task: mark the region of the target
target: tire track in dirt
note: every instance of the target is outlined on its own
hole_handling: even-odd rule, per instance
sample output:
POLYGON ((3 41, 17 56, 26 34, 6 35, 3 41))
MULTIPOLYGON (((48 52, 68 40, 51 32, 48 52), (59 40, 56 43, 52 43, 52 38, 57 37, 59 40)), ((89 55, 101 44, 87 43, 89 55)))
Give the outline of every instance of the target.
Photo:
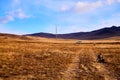
POLYGON ((111 74, 113 73, 109 71, 105 65, 105 63, 97 63, 96 60, 96 53, 94 53, 94 49, 92 48, 88 48, 87 50, 85 49, 81 49, 81 51, 77 53, 71 63, 66 71, 64 72, 62 80, 118 80, 114 77, 116 76, 112 76, 115 74, 111 74))
MULTIPOLYGON (((88 56, 89 58, 88 54, 85 53, 85 50, 87 49, 81 49, 81 51, 77 52, 77 53, 71 63, 68 68, 64 73, 62 80, 89 80, 87 79, 91 77, 90 74, 90 70, 89 65, 90 67, 89 63, 88 66, 86 62, 90 61, 88 60, 88 56)), ((96 69, 91 69, 94 70, 96 69)))
MULTIPOLYGON (((80 76, 80 65, 79 67, 80 63, 80 58, 79 54, 75 54, 75 55, 74 59, 73 59, 71 64, 70 64, 68 68, 64 73, 63 79, 61 80, 79 80, 80 76)), ((84 50, 79 51, 82 52, 84 50)))

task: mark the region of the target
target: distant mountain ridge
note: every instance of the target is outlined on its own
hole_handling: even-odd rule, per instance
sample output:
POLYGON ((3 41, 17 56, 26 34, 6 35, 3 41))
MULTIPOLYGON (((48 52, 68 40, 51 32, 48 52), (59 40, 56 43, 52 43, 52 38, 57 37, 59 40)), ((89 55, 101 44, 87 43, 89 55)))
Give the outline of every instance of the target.
MULTIPOLYGON (((75 33, 63 34, 57 34, 58 39, 59 38, 68 39, 75 39, 88 40, 97 39, 101 39, 113 37, 119 36, 120 38, 120 26, 116 27, 118 26, 111 26, 113 27, 108 27, 97 30, 96 30, 89 32, 79 32, 75 33)), ((32 34, 28 34, 24 36, 32 36, 41 37, 50 38, 54 38, 57 36, 55 34, 47 33, 36 33, 32 34)))
POLYGON ((0 33, 0 38, 6 39, 10 38, 19 39, 26 40, 28 40, 31 39, 26 36, 18 35, 7 33, 0 33))

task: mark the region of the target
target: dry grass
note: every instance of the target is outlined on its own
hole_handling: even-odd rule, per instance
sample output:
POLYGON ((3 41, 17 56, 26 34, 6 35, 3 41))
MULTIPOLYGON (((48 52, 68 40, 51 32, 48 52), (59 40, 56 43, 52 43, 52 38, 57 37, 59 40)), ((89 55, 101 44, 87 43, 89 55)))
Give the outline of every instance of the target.
POLYGON ((95 61, 96 56, 98 53, 102 53, 104 55, 103 56, 107 62, 106 64, 103 64, 107 70, 110 70, 110 74, 112 74, 116 79, 120 79, 120 43, 116 43, 116 41, 112 41, 107 43, 107 41, 105 41, 101 43, 100 41, 93 43, 93 41, 84 41, 84 43, 82 44, 75 44, 75 42, 73 42, 77 40, 69 40, 68 42, 65 40, 57 40, 57 42, 51 40, 47 42, 47 39, 42 39, 40 42, 40 39, 35 40, 27 40, 1 39, 0 42, 0 80, 70 80, 68 79, 64 79, 63 74, 64 76, 64 73, 68 68, 77 53, 80 57, 81 63, 80 61, 79 66, 82 64, 82 66, 85 65, 86 65, 86 69, 90 69, 86 72, 82 67, 79 68, 84 70, 83 71, 83 72, 79 74, 81 75, 80 77, 75 79, 76 80, 85 80, 83 79, 90 80, 104 80, 104 75, 102 75, 99 71, 97 72, 95 67, 92 66, 93 63, 97 63, 95 61), (82 58, 81 56, 85 55, 82 58))

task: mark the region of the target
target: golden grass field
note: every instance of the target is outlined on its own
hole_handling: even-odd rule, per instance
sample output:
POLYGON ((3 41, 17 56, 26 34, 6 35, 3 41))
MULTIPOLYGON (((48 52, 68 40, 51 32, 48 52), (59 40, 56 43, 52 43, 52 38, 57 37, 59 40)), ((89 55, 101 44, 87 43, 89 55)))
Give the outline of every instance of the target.
POLYGON ((83 40, 81 44, 75 44, 77 40, 65 40, 59 39, 55 40, 55 39, 35 38, 29 40, 25 40, 9 38, 0 38, 0 80, 120 80, 120 41, 118 40, 98 40, 88 41, 84 41, 83 40), (98 53, 102 53, 103 56, 106 62, 107 63, 98 63, 96 62, 97 54, 100 54, 98 53))

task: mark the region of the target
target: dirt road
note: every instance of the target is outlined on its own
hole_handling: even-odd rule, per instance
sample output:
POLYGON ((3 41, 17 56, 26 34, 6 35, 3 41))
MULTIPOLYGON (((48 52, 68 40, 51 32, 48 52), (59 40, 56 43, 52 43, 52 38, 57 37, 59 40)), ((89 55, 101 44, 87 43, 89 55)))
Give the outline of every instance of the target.
POLYGON ((106 68, 108 67, 104 66, 108 63, 97 63, 96 60, 96 55, 93 50, 94 49, 90 48, 86 50, 85 49, 81 49, 81 51, 77 53, 73 60, 72 61, 72 62, 69 66, 68 68, 64 73, 62 80, 118 80, 117 77, 115 77, 113 73, 106 68))

